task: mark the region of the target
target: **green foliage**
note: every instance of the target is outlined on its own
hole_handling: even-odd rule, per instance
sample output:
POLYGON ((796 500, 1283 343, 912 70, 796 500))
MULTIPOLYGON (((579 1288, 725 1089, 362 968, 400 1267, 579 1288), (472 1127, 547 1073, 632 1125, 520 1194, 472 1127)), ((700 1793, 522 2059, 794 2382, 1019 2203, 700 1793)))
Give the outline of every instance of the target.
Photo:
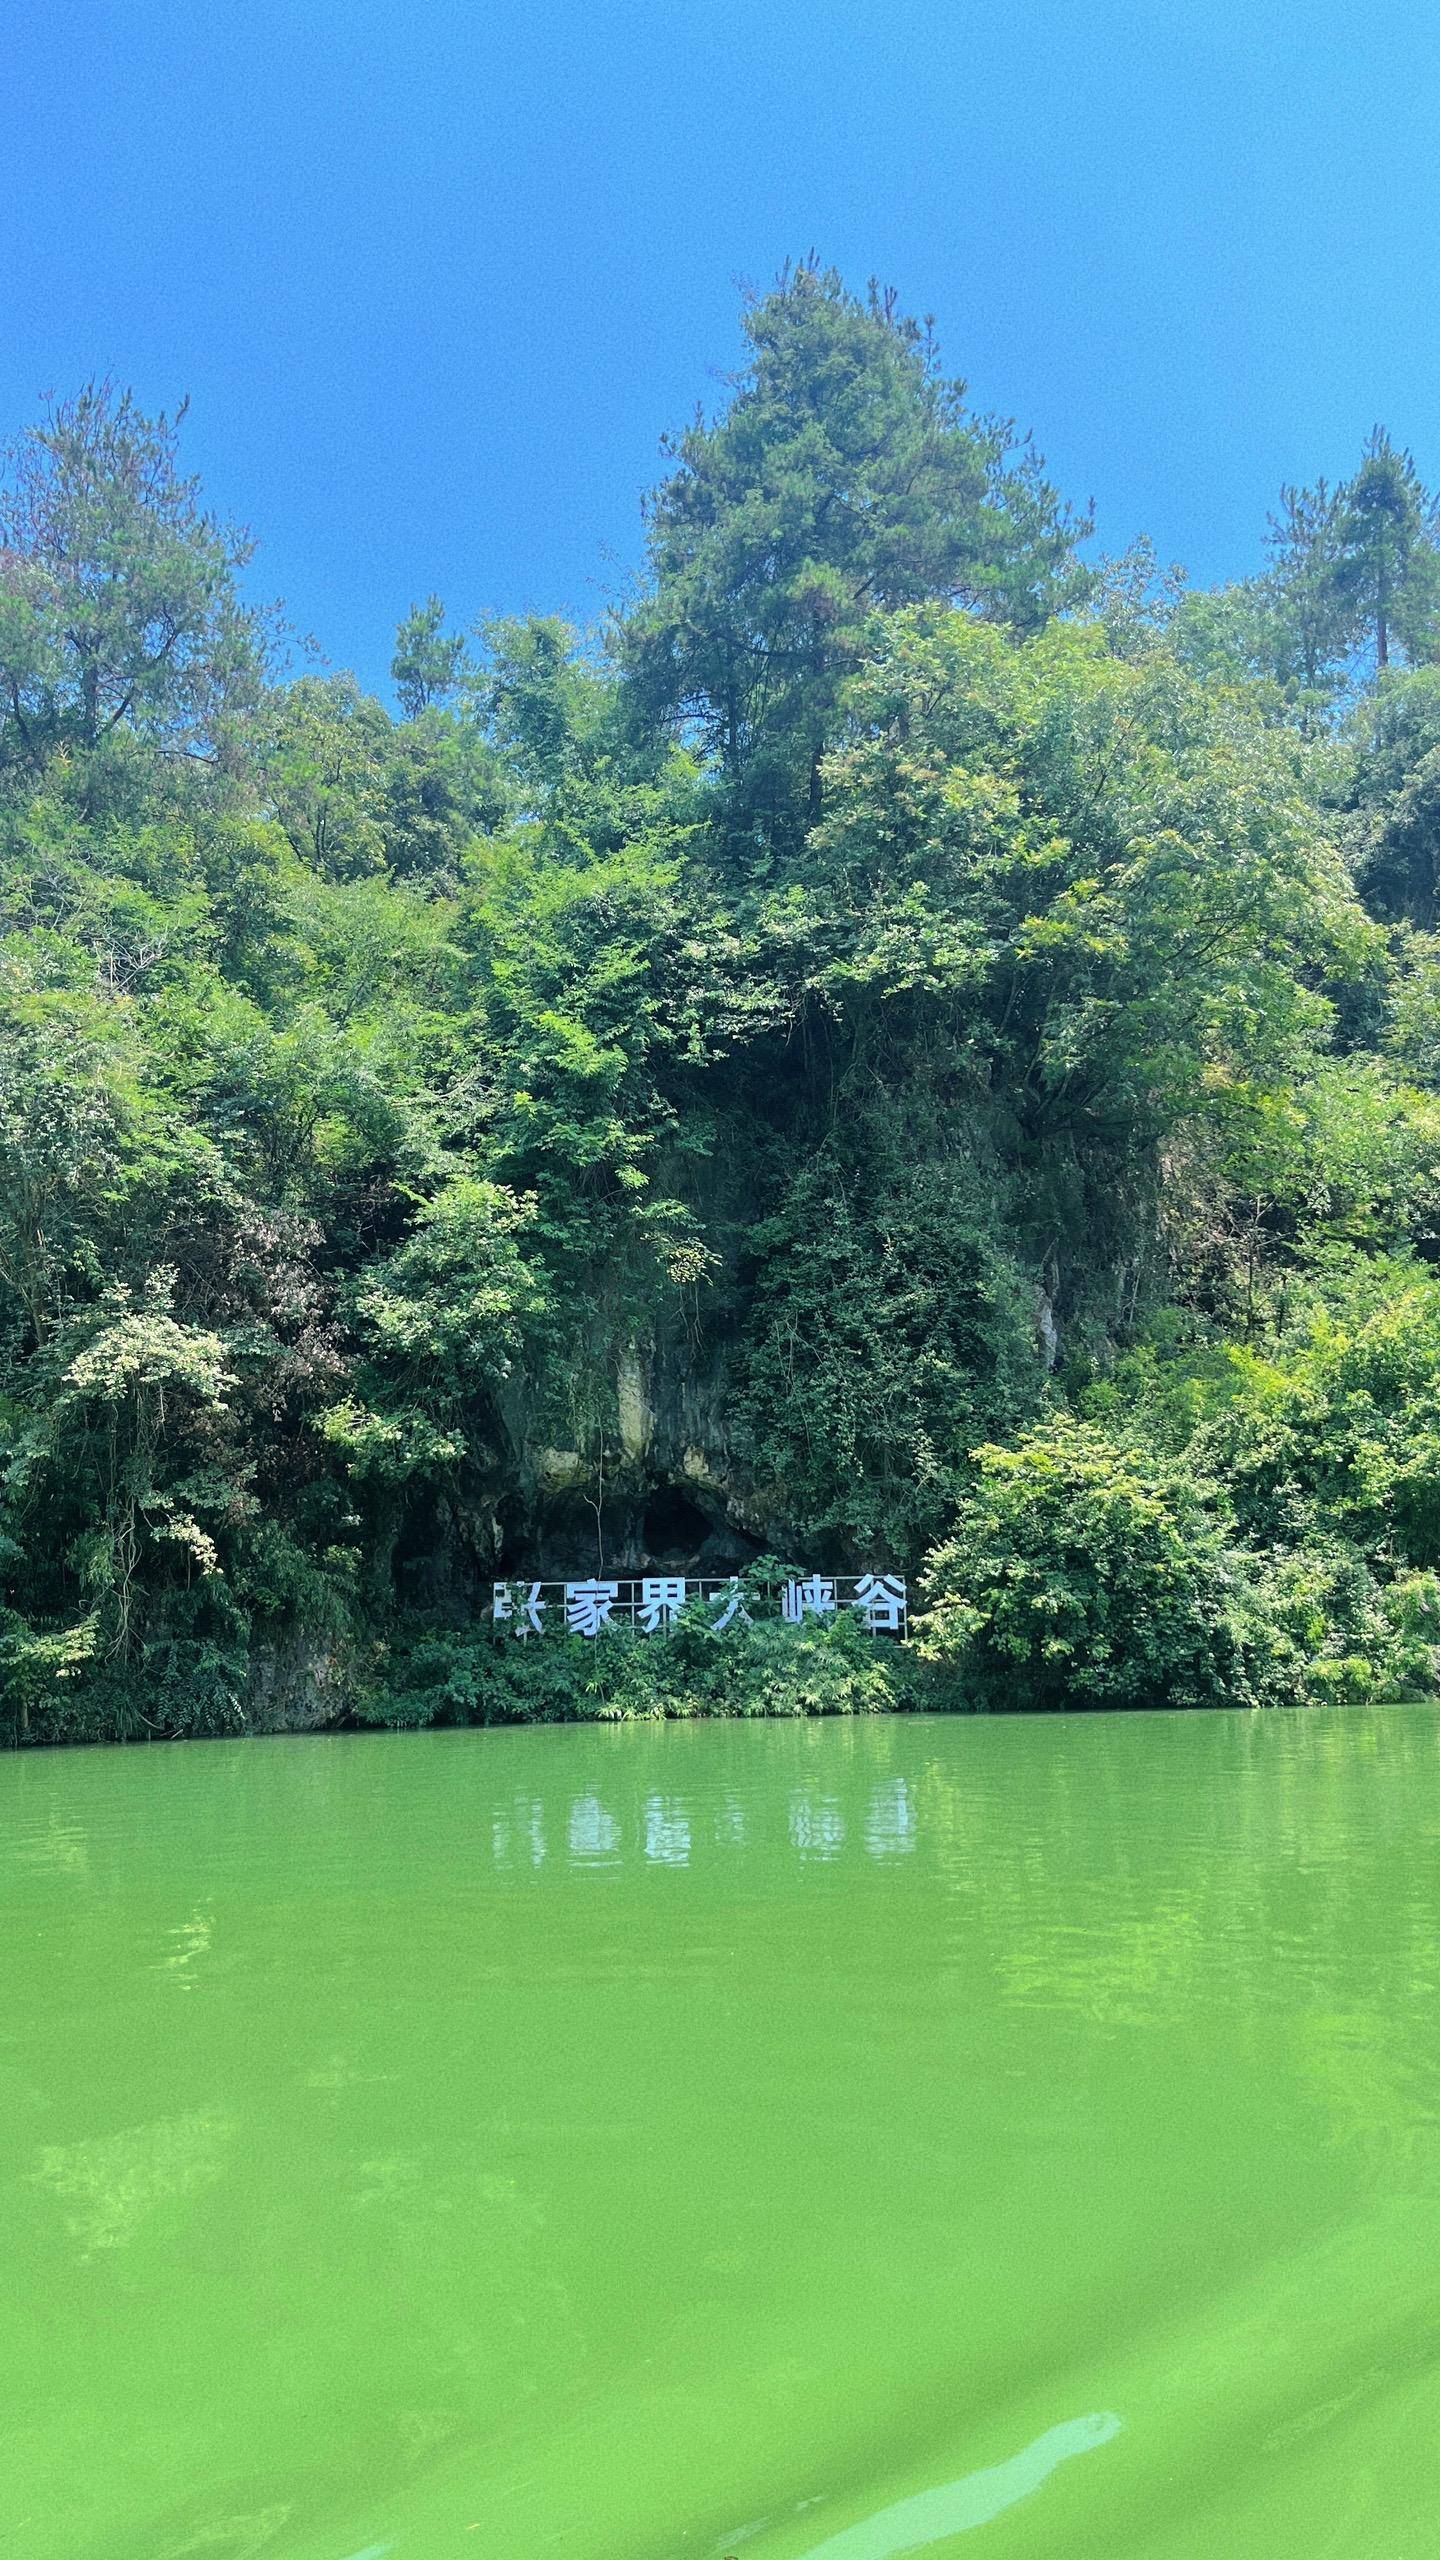
POLYGON ((240 602, 234 574, 250 556, 248 543, 199 508, 197 484, 177 471, 176 432, 183 417, 146 419, 130 395, 93 381, 11 448, 0 504, 0 763, 39 777, 59 755, 98 757, 118 732, 131 731, 170 754, 216 750, 226 720, 255 699, 264 657, 261 624, 240 602))
POLYGON ((1421 484, 1411 455, 1395 448, 1384 428, 1374 428, 1356 476, 1341 493, 1335 535, 1334 591, 1353 635, 1372 647, 1377 671, 1384 673, 1397 646, 1412 663, 1429 653, 1440 606, 1440 545, 1437 541, 1437 504, 1421 484))
POLYGON ((454 1467, 493 1422, 494 1398, 543 1300, 518 1240, 533 1217, 533 1203, 518 1201, 492 1183, 457 1176, 419 1209, 407 1242, 370 1267, 354 1294, 357 1329, 363 1349, 356 1379, 368 1402, 345 1398, 322 1417, 324 1435, 359 1475, 380 1474, 392 1480, 454 1467))
POLYGON ((1292 1520, 1325 1523, 1378 1565, 1440 1569, 1440 1287, 1426 1268, 1393 1263, 1351 1274, 1342 1266, 1303 1294, 1279 1339, 1229 1347, 1225 1402, 1197 1430, 1194 1446, 1203 1463, 1223 1470, 1238 1518, 1257 1540, 1292 1520))
POLYGON ((356 1706, 361 1721, 393 1727, 728 1717, 796 1718, 885 1712, 950 1703, 950 1690, 905 1648, 871 1638, 848 1611, 796 1630, 770 1620, 720 1636, 698 1612, 686 1611, 666 1636, 651 1638, 616 1629, 591 1640, 572 1638, 525 1643, 499 1639, 490 1629, 422 1632, 373 1664, 356 1706))
POLYGON ((866 1129, 867 1147, 818 1156, 799 1170, 773 1214, 751 1233, 757 1271, 736 1420, 737 1441, 777 1518, 822 1552, 838 1542, 843 1552, 912 1556, 940 1531, 966 1479, 969 1450, 988 1428, 1005 1425, 1034 1400, 1043 1373, 1035 1326, 1036 1285, 998 1239, 996 1205, 970 1159, 906 1151, 913 1138, 896 1114, 886 1113, 866 1129))
POLYGON ((1375 427, 1352 479, 1335 487, 1322 480, 1311 487, 1285 486, 1268 527, 1270 566, 1264 578, 1226 591, 1218 599, 1188 598, 1181 604, 1182 647, 1215 660, 1219 642, 1226 670, 1273 679, 1291 717, 1307 730, 1322 722, 1357 672, 1381 678, 1395 664, 1418 665, 1434 657, 1440 636, 1440 501, 1421 484, 1411 455, 1396 449, 1384 427, 1375 427))
POLYGON ((0 1697, 13 1715, 13 1737, 16 1742, 53 1737, 58 1722, 63 1725, 63 1704, 67 1686, 95 1656, 97 1632, 97 1612, 71 1625, 53 1629, 36 1629, 8 1609, 0 1615, 0 1697))
POLYGON ((1285 485, 1280 492, 1280 512, 1270 518, 1268 537, 1271 565, 1264 591, 1270 609, 1269 652, 1278 678, 1305 711, 1322 709, 1334 693, 1353 635, 1354 616, 1342 585, 1342 563, 1345 557, 1345 495, 1321 480, 1311 489, 1285 485))
POLYGON ((1356 751, 1349 793, 1349 822, 1352 857, 1368 903, 1387 920, 1405 920, 1431 933, 1440 922, 1440 669, 1429 667, 1389 677, 1357 714, 1354 729, 1356 751))
POLYGON ((112 1234, 125 1189, 125 1139, 140 1107, 135 1057, 126 1019, 78 988, 46 986, 18 952, 0 968, 0 1282, 35 1347, 42 1344, 67 1293, 98 1275, 100 1240, 112 1234))
POLYGON ((445 613, 441 599, 432 594, 423 605, 414 607, 397 632, 391 671, 404 716, 411 721, 432 706, 445 707, 459 690, 467 668, 467 651, 463 636, 444 631, 445 613))
POLYGON ((1264 1691, 1255 1659, 1263 1641, 1251 1592, 1199 1485, 1082 1425, 1058 1421, 1009 1446, 979 1449, 977 1484, 962 1504, 955 1533, 929 1559, 918 1639, 923 1656, 951 1663, 981 1703, 1005 1710, 1259 1704, 1264 1691))
POLYGON ((17 449, 0 513, 0 1690, 12 1731, 41 1739, 247 1730, 301 1711, 409 1723, 652 1714, 857 1712, 899 1703, 1126 1704, 1360 1697, 1433 1686, 1440 1632, 1440 742, 1433 507, 1407 459, 1377 434, 1350 482, 1283 492, 1265 578, 1200 595, 1142 545, 1092 576, 1076 568, 1077 521, 1005 423, 973 414, 922 325, 807 263, 746 312, 747 359, 722 412, 679 438, 650 511, 648 582, 599 643, 550 616, 488 623, 471 651, 431 596, 396 634, 397 718, 346 674, 276 677, 235 582, 248 548, 204 511, 167 422, 94 385, 17 449), (739 1562, 762 1542, 825 1569, 930 1568, 924 1663, 841 1620, 725 1640, 688 1616, 666 1639, 495 1643, 482 1596, 497 1571, 739 1562))
POLYGON ((1080 532, 1007 422, 971 416, 961 383, 944 377, 928 330, 899 312, 892 295, 853 296, 837 274, 802 263, 744 314, 749 361, 719 422, 699 420, 670 446, 676 468, 652 500, 649 521, 653 590, 626 622, 621 646, 638 717, 692 721, 731 786, 739 822, 784 830, 819 814, 821 758, 837 736, 839 686, 861 659, 868 616, 928 598, 960 599, 1021 629, 1034 628, 1077 585, 1072 550, 1080 532))
MULTIPOLYGON (((33 1743, 87 1743, 107 1740, 142 1741, 214 1738, 244 1735, 251 1727, 245 1704, 249 1672, 245 1649, 180 1638, 162 1638, 142 1645, 130 1659, 103 1658, 93 1662, 88 1651, 63 1680, 54 1680, 30 1706, 23 1738, 33 1743)), ((0 1682, 5 1667, 0 1654, 0 1682)))
MULTIPOLYGON (((1432 1570, 1390 1577, 1322 1511, 1312 1510, 1301 1524, 1293 1473, 1284 1500, 1256 1506, 1233 1462, 1254 1427, 1254 1410, 1241 1397, 1227 1417, 1237 1437, 1202 1428, 1185 1454, 1157 1452, 1133 1426, 1121 1433, 1059 1415, 1010 1446, 978 1449, 976 1482, 961 1504, 956 1532, 930 1557, 916 1636, 921 1657, 948 1665, 968 1701, 999 1710, 1295 1705, 1348 1702, 1433 1688, 1440 1628, 1440 1580, 1432 1570), (1295 1542, 1275 1544, 1276 1526, 1287 1519, 1295 1542)), ((1272 1498, 1281 1468, 1272 1434, 1268 1455, 1272 1498)))

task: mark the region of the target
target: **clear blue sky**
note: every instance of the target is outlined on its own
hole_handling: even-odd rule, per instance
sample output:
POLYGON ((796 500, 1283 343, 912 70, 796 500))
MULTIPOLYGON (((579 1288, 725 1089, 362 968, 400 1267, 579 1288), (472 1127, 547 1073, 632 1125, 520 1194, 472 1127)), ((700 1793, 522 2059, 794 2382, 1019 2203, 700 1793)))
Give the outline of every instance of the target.
POLYGON ((256 577, 335 660, 383 682, 394 621, 432 587, 458 616, 535 608, 591 619, 639 558, 639 492, 656 476, 658 435, 719 391, 737 352, 737 281, 767 282, 786 253, 816 248, 858 283, 874 272, 937 320, 944 355, 978 400, 1030 424, 1067 494, 1096 500, 1107 549, 1143 530, 1206 581, 1250 570, 1278 482, 1344 472, 1377 417, 1440 477, 1440 9, 1337 0, 718 0, 72 0, 7 12, 0 108, 0 432, 35 416, 41 394, 108 370, 156 407, 192 395, 185 448, 215 502, 261 538, 256 577))

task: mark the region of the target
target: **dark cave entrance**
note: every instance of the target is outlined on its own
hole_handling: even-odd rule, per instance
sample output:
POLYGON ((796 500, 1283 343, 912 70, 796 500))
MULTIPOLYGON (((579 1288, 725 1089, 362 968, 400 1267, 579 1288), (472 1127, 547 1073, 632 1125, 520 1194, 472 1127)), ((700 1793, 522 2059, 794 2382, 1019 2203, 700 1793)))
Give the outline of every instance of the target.
POLYGON ((641 1527, 642 1561, 663 1569, 677 1570, 687 1566, 693 1568, 702 1551, 712 1543, 716 1534, 711 1521, 684 1489, 671 1485, 657 1487, 645 1505, 641 1527))

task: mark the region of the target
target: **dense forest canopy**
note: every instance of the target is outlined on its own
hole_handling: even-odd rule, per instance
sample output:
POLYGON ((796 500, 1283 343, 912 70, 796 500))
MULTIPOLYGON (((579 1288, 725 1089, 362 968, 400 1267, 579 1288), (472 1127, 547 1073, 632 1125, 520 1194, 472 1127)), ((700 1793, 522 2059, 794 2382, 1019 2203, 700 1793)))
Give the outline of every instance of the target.
POLYGON ((0 506, 0 1676, 17 1733, 225 1730, 282 1716, 620 1712, 661 1692, 825 1707, 896 1693, 848 1627, 752 1640, 749 1672, 697 1628, 664 1647, 496 1648, 486 1618, 496 1573, 664 1565, 727 1573, 775 1559, 906 1570, 927 1595, 919 1653, 976 1704, 1128 1704, 1341 1696, 1433 1683, 1440 1592, 1440 530, 1412 460, 1377 427, 1348 481, 1281 491, 1260 577, 1201 593, 1139 550, 1107 562, 1010 423, 974 413, 922 324, 806 262, 745 311, 746 359, 723 406, 668 446, 638 594, 596 634, 540 617, 458 632, 431 596, 397 630, 393 711, 344 674, 291 670, 241 583, 249 541, 210 514, 180 465, 180 425, 100 382, 57 407, 10 452, 0 506))

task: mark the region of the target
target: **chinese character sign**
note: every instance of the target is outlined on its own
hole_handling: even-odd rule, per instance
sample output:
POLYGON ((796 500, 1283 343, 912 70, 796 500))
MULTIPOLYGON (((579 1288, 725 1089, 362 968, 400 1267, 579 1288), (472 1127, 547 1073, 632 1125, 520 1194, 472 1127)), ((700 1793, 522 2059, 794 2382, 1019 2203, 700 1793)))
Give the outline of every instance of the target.
POLYGON ((640 1586, 640 1612, 638 1622, 648 1634, 671 1624, 685 1604, 687 1595, 687 1583, 684 1576, 644 1579, 640 1586))
POLYGON ((611 1623, 611 1613, 620 1594, 619 1583, 593 1580, 566 1584, 564 1588, 565 1621, 568 1632, 594 1638, 602 1627, 611 1623))
POLYGON ((798 1628, 808 1619, 823 1621, 846 1609, 855 1613, 870 1633, 904 1639, 908 1630, 908 1592, 904 1576, 874 1572, 848 1578, 813 1573, 796 1577, 772 1589, 745 1587, 737 1575, 720 1580, 673 1575, 549 1582, 518 1577, 493 1584, 492 1618, 499 1634, 524 1640, 558 1631, 591 1639, 614 1627, 630 1627, 648 1635, 665 1635, 687 1607, 698 1610, 705 1624, 717 1635, 753 1624, 756 1616, 776 1616, 798 1628))
POLYGON ((807 1614, 820 1617, 835 1613, 837 1583, 831 1578, 812 1576, 805 1580, 792 1580, 785 1585, 782 1597, 781 1614, 788 1623, 799 1624, 807 1614))
POLYGON ((520 1636, 538 1635, 544 1632, 542 1621, 547 1604, 540 1596, 542 1585, 537 1581, 527 1584, 496 1582, 493 1588, 493 1618, 497 1623, 513 1621, 513 1632, 520 1636))
POLYGON ((851 1605, 859 1611, 871 1631, 902 1635, 905 1631, 907 1607, 907 1587, 904 1578, 893 1574, 878 1575, 868 1574, 856 1581, 851 1605))

